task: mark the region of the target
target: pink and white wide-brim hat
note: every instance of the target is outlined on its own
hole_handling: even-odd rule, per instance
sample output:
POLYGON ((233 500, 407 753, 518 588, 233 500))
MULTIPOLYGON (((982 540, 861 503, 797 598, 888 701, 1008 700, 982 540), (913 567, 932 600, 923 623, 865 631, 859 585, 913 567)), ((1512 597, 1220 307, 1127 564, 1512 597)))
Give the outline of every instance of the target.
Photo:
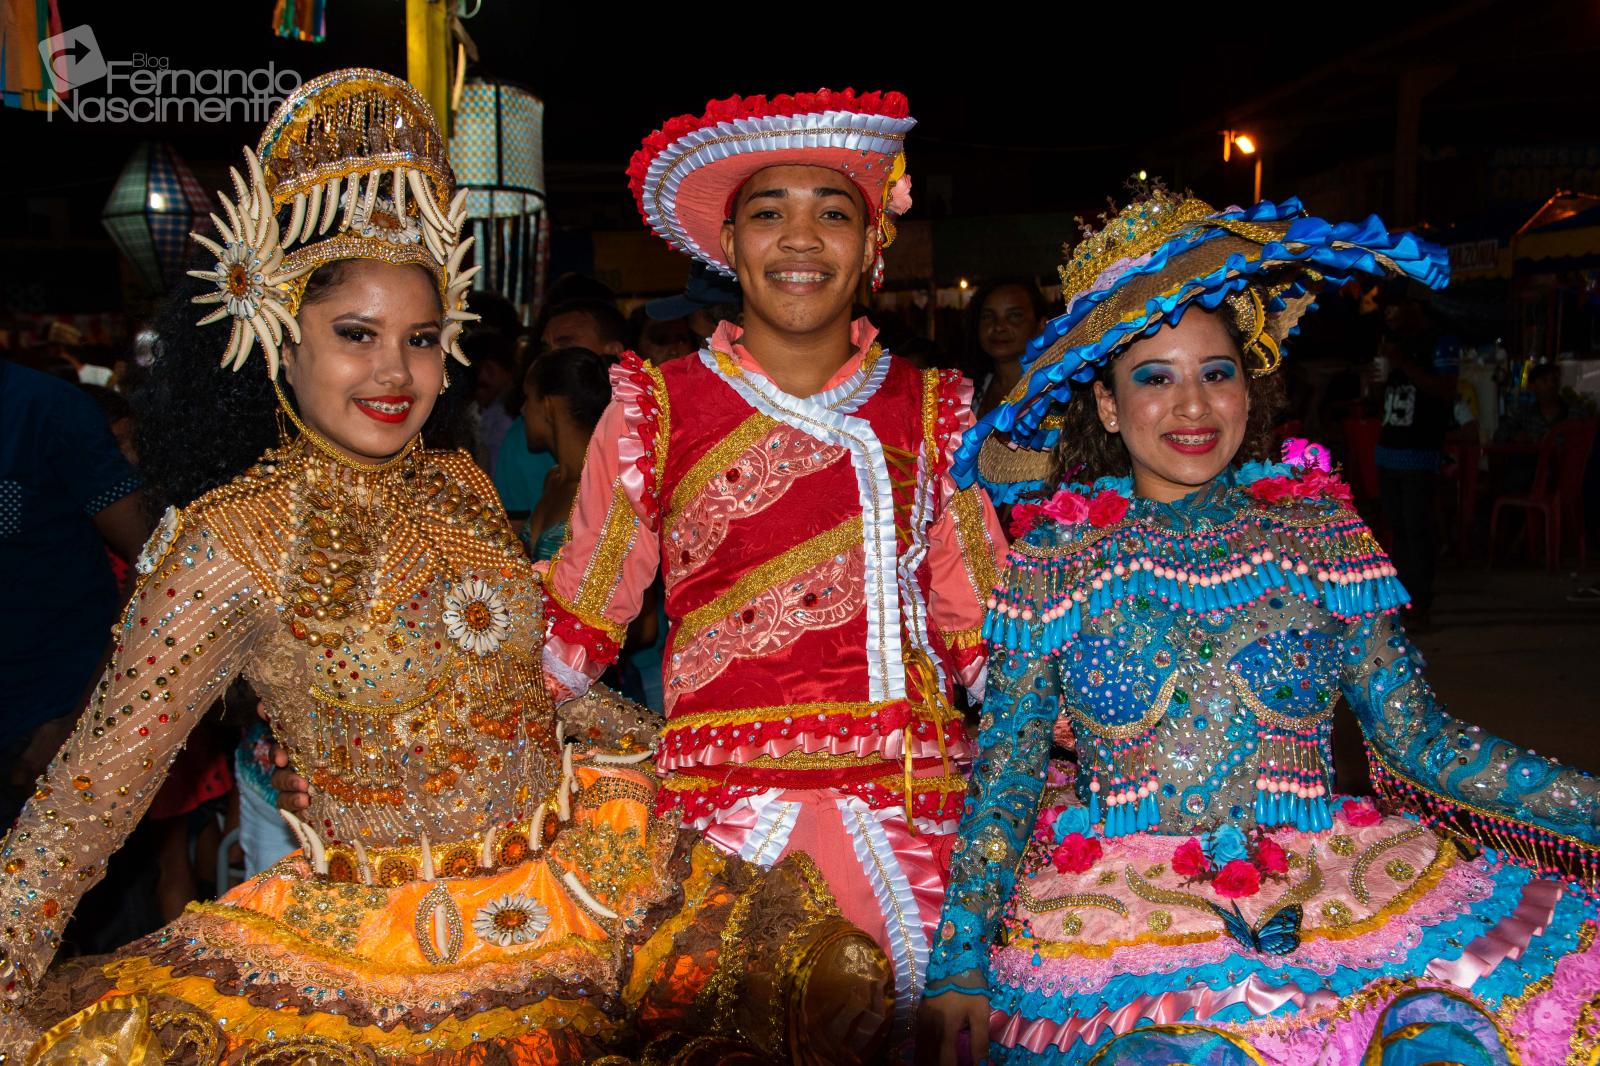
POLYGON ((719 236, 737 192, 754 173, 775 165, 816 165, 844 174, 860 188, 877 225, 879 251, 894 239, 893 219, 910 207, 910 182, 904 171, 903 140, 914 125, 905 96, 896 92, 857 94, 850 89, 792 95, 735 97, 709 103, 704 115, 676 117, 645 139, 628 166, 630 185, 645 221, 671 245, 729 276, 735 274, 721 251, 719 236))

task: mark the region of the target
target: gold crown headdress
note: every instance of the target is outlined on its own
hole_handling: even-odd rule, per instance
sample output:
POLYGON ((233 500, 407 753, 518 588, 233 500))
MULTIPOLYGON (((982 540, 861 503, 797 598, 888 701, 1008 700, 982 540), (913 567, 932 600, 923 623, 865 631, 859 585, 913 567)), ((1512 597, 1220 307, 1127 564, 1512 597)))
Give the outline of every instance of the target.
POLYGON ((231 316, 234 329, 221 363, 239 370, 258 340, 275 381, 284 336, 301 341, 296 315, 310 274, 327 263, 347 259, 375 259, 394 264, 417 263, 436 275, 446 319, 440 338, 441 349, 466 365, 459 341, 464 323, 480 317, 466 309, 466 297, 479 266, 461 269, 473 238, 459 239, 465 216, 465 191, 456 192, 442 137, 429 105, 409 83, 376 70, 346 69, 308 81, 284 102, 263 134, 257 150, 244 149, 249 179, 230 169, 236 198, 218 197, 225 219, 210 215, 222 243, 195 232, 190 236, 217 257, 214 269, 188 271, 192 276, 216 283, 218 291, 193 298, 195 303, 222 305, 198 321, 203 326, 231 316), (286 209, 289 217, 280 227, 279 216, 286 209))
MULTIPOLYGON (((1161 181, 1132 185, 1136 199, 1120 210, 1110 201, 1111 213, 1098 216, 1102 226, 1097 230, 1077 218, 1082 235, 1077 245, 1062 248, 1066 261, 1058 270, 1068 311, 1078 297, 1103 288, 1119 274, 1186 234, 1207 227, 1224 230, 1262 244, 1280 238, 1282 233, 1267 226, 1221 216, 1211 205, 1189 194, 1174 195, 1161 181)), ((1272 335, 1266 304, 1290 286, 1288 282, 1265 288, 1254 282, 1222 301, 1241 337, 1241 346, 1251 373, 1257 376, 1273 372, 1281 361, 1280 339, 1272 335)))

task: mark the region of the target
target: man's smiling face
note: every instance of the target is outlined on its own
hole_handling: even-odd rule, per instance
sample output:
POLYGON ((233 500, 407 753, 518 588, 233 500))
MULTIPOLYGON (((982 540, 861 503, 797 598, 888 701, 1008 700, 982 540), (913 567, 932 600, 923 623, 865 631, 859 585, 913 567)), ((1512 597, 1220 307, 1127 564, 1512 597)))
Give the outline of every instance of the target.
POLYGON ((725 255, 738 274, 747 319, 752 316, 788 333, 812 333, 849 314, 863 273, 870 267, 875 249, 870 237, 868 209, 857 185, 841 173, 818 166, 793 165, 766 168, 752 176, 736 195, 732 219, 723 226, 721 241, 725 255))

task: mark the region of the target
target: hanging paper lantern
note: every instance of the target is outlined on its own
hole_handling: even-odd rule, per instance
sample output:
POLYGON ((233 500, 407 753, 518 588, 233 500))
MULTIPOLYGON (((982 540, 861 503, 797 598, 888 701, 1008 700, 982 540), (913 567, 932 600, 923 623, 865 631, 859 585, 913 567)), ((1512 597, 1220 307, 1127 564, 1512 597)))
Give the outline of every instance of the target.
POLYGON ((103 224, 121 251, 132 261, 145 283, 155 291, 170 287, 184 271, 193 247, 188 235, 211 210, 209 198, 188 167, 166 143, 144 142, 136 149, 117 180, 101 216, 103 224))
POLYGON ((453 121, 449 155, 459 188, 467 190, 467 222, 476 238, 475 253, 484 268, 475 281, 476 288, 495 290, 520 306, 536 303, 543 294, 548 228, 544 178, 542 101, 523 88, 511 84, 476 79, 463 86, 453 121))

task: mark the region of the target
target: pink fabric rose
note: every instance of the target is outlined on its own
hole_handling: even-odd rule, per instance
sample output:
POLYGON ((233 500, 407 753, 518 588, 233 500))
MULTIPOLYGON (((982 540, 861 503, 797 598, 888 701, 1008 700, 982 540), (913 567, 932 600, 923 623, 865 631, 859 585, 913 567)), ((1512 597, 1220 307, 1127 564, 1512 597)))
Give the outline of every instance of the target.
POLYGON ((1187 879, 1193 879, 1209 871, 1211 866, 1206 858, 1200 841, 1196 838, 1190 838, 1176 848, 1171 859, 1171 867, 1174 873, 1187 879))
POLYGON ((1061 813, 1066 809, 1065 805, 1056 805, 1042 809, 1036 821, 1033 835, 1035 839, 1047 843, 1052 842, 1054 835, 1054 826, 1061 813))
POLYGON ((1280 844, 1270 838, 1262 838, 1256 852, 1255 861, 1262 872, 1272 874, 1285 874, 1288 869, 1287 854, 1280 844))
POLYGON ((1245 860, 1233 860, 1222 867, 1212 883, 1213 890, 1221 897, 1233 899, 1252 896, 1259 892, 1261 885, 1261 875, 1257 867, 1245 860))
POLYGON ((1088 837, 1076 832, 1065 836, 1050 858, 1057 870, 1062 873, 1081 873, 1092 867, 1102 856, 1102 848, 1098 839, 1088 837))
POLYGON ((911 185, 911 176, 907 174, 898 179, 889 189, 887 207, 889 214, 896 217, 901 216, 909 212, 912 206, 911 185))
POLYGON ((1104 528, 1115 524, 1124 518, 1129 508, 1129 500, 1112 490, 1104 490, 1095 496, 1088 506, 1088 518, 1092 525, 1098 528, 1104 528))
POLYGON ((1089 503, 1083 496, 1068 490, 1060 490, 1043 506, 1042 511, 1045 516, 1066 525, 1078 524, 1089 518, 1089 503))
POLYGON ((1324 497, 1349 501, 1352 497, 1350 488, 1338 476, 1319 470, 1307 470, 1301 481, 1299 494, 1308 497, 1324 497))
POLYGON ((1353 799, 1346 800, 1341 809, 1341 818, 1349 825, 1353 827, 1364 827, 1374 825, 1381 821, 1382 815, 1370 801, 1363 799, 1353 799))

